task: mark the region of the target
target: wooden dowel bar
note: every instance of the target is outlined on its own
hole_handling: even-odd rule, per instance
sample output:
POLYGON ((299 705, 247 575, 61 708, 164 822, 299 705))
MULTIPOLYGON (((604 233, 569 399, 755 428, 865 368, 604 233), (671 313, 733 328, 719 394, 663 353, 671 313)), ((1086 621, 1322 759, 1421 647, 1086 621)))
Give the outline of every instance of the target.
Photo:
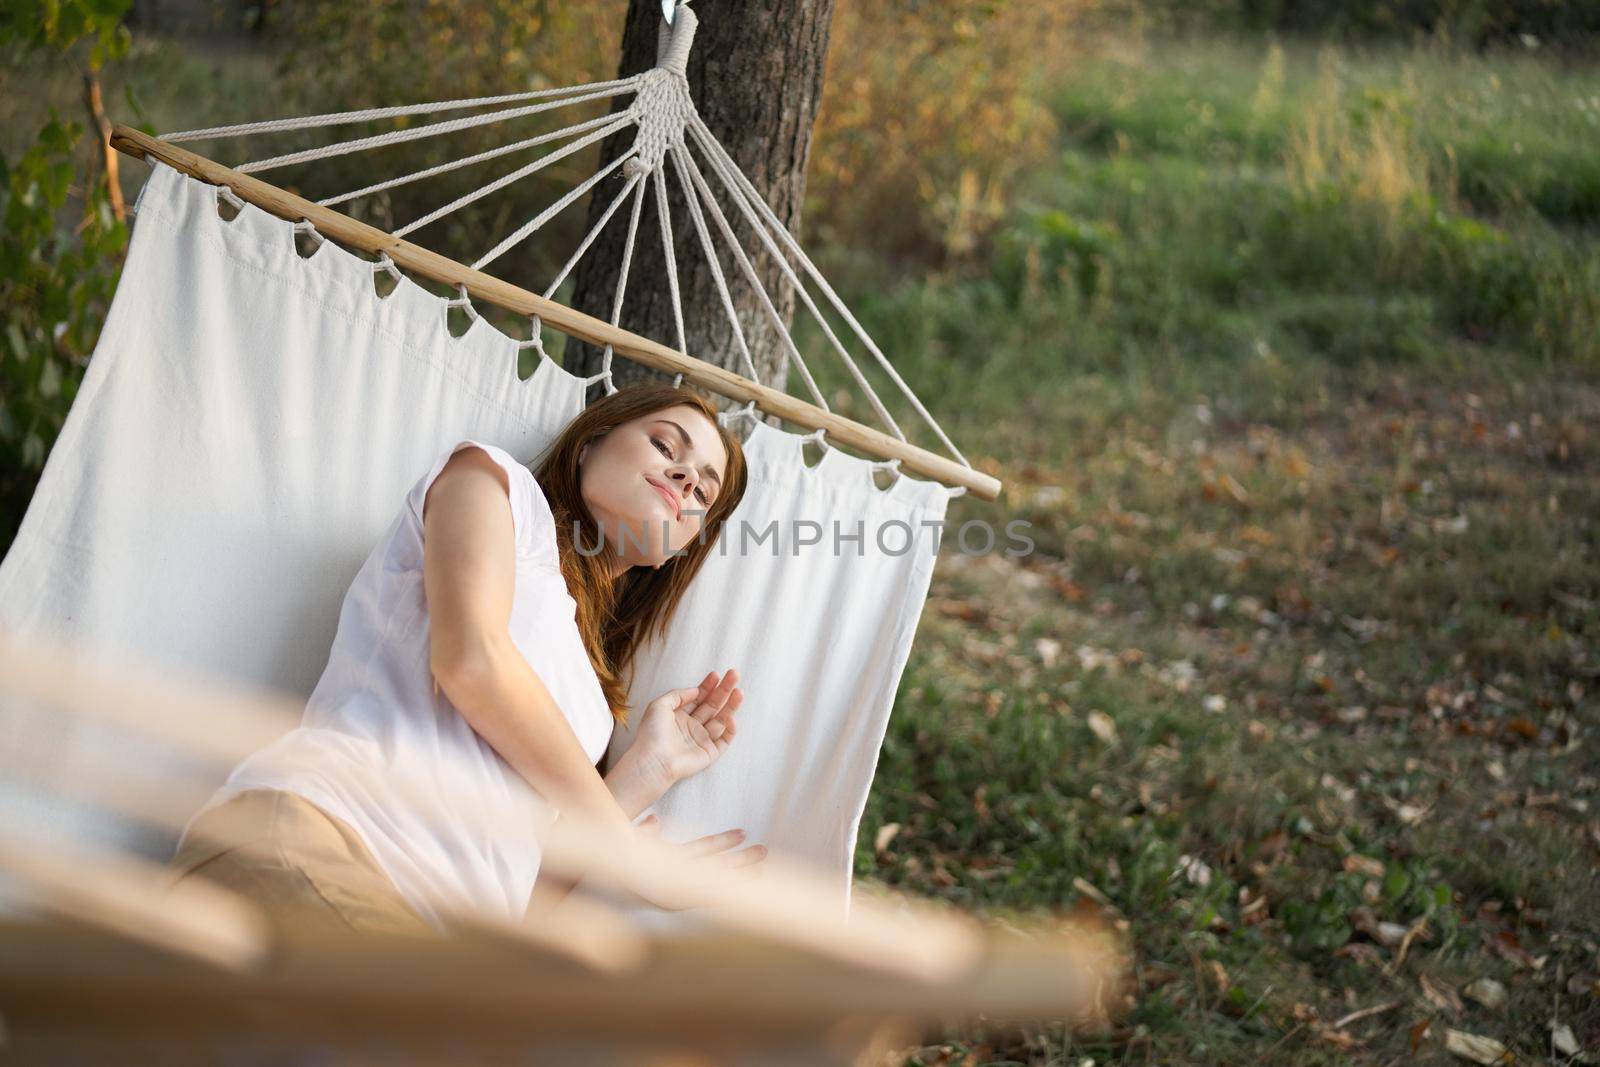
POLYGON ((126 855, 68 845, 34 834, 0 827, 0 870, 26 899, 43 910, 130 940, 231 970, 245 969, 259 962, 268 950, 270 932, 265 920, 251 903, 229 891, 202 881, 167 885, 170 872, 164 867, 126 855))
POLYGON ((450 287, 464 286, 471 296, 521 315, 536 315, 552 328, 596 346, 610 345, 615 353, 664 373, 680 374, 695 385, 742 403, 752 401, 761 410, 808 429, 824 429, 830 439, 884 459, 900 459, 902 468, 951 486, 963 486, 982 500, 995 501, 1003 486, 997 478, 814 405, 575 310, 450 259, 194 153, 120 124, 112 131, 111 144, 117 150, 136 159, 154 159, 199 180, 231 189, 238 197, 291 223, 308 219, 322 235, 370 254, 386 254, 400 267, 450 287))

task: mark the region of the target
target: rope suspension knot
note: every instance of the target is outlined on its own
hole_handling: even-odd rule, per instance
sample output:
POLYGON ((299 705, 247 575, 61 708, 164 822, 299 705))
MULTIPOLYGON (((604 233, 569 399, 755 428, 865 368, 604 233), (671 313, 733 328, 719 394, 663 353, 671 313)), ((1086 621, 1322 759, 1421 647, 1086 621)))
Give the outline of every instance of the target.
POLYGON ((694 110, 686 77, 659 66, 640 76, 639 88, 629 110, 637 122, 634 149, 635 155, 626 174, 642 176, 659 168, 669 152, 685 143, 685 133, 694 110))
POLYGON ((686 68, 699 19, 686 3, 679 3, 670 25, 664 21, 658 34, 658 54, 657 69, 665 70, 681 78, 686 76, 686 68))

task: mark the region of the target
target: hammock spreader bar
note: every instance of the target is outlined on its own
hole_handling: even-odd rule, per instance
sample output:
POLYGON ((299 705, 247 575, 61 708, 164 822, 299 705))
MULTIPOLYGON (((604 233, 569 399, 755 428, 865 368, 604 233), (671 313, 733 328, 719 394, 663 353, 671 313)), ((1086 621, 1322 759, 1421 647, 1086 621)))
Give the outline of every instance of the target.
POLYGON ((289 222, 310 222, 320 234, 368 254, 386 255, 395 265, 522 316, 533 316, 570 337, 613 351, 646 367, 678 375, 695 385, 811 430, 824 430, 829 439, 883 459, 899 460, 902 468, 990 501, 997 499, 1002 485, 995 477, 736 374, 516 286, 189 151, 126 126, 114 127, 111 146, 133 158, 154 159, 194 178, 224 188, 257 207, 289 222))

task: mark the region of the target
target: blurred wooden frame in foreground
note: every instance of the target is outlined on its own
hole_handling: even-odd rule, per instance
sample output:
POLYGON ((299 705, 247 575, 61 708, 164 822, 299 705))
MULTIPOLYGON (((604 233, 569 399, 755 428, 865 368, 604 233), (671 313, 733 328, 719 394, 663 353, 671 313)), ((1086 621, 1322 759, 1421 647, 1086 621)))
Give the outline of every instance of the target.
MULTIPOLYGON (((103 845, 54 839, 0 819, 0 892, 42 916, 0 920, 0 1011, 8 1053, 36 1063, 79 1055, 127 1061, 129 1050, 158 1051, 164 1062, 204 1062, 204 1049, 328 1050, 368 1059, 375 1042, 400 1042, 379 1057, 392 1063, 402 1048, 448 1059, 538 1055, 553 1062, 662 1062, 667 1053, 705 1057, 672 1062, 863 1063, 887 1041, 974 1017, 1099 1023, 1119 995, 1124 956, 1121 941, 1095 922, 1054 921, 1029 928, 987 922, 907 898, 857 898, 846 920, 826 882, 773 855, 758 878, 732 889, 693 932, 645 931, 600 898, 575 896, 545 915, 532 908, 526 924, 452 913, 450 933, 426 936, 304 929, 268 922, 247 900, 190 878, 172 888, 165 867, 103 845)), ((0 716, 49 708, 167 744, 186 761, 201 755, 224 767, 299 719, 299 704, 190 680, 0 632, 0 716)), ((540 831, 546 864, 606 888, 672 894, 692 873, 675 849, 635 833, 618 834, 564 815, 540 831)), ((187 817, 170 802, 177 794, 121 766, 47 777, 0 754, 0 773, 171 832, 187 817)))

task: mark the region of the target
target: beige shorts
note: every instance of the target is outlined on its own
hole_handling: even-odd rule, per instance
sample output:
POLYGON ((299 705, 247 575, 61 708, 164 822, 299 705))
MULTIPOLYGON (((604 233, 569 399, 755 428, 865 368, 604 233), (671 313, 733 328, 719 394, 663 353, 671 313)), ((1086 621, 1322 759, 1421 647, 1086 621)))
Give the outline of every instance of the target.
POLYGON ((301 929, 331 926, 367 932, 433 933, 433 928, 409 906, 351 827, 305 798, 287 791, 248 790, 201 814, 189 828, 171 863, 174 885, 186 878, 202 878, 239 894, 261 908, 271 923, 301 929))

